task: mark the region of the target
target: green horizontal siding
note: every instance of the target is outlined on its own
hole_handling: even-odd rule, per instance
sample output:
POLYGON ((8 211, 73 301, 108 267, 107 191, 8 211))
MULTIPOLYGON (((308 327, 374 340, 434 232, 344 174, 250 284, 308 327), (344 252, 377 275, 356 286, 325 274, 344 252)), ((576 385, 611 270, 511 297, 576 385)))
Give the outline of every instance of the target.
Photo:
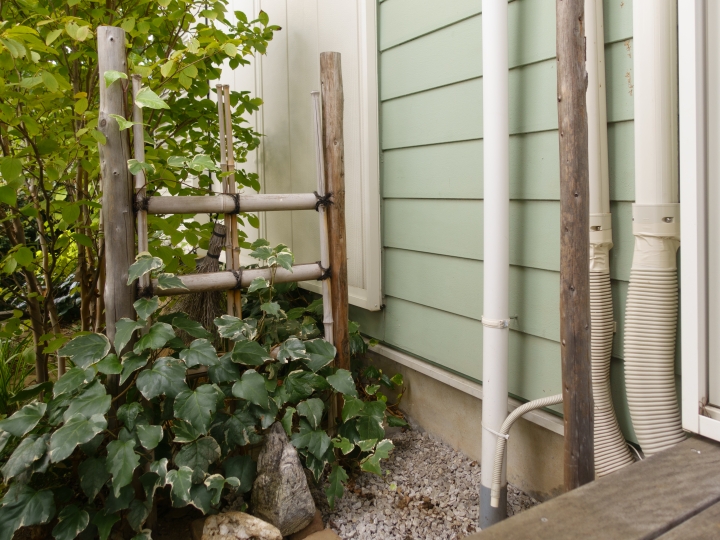
MULTIPOLYGON (((482 21, 481 0, 383 0, 379 5, 379 18, 382 209, 385 310, 373 314, 353 307, 350 315, 361 324, 363 331, 394 347, 472 379, 480 381, 482 360, 483 232, 482 21)), ((555 0, 510 0, 509 9, 510 236, 510 307, 512 319, 510 338, 510 392, 522 398, 531 399, 560 392, 559 297, 559 226, 560 222, 555 43, 555 0)), ((623 396, 624 380, 622 371, 624 312, 633 247, 631 207, 634 199, 634 168, 632 0, 604 0, 609 169, 614 248, 611 253, 612 292, 618 331, 615 336, 611 373, 620 420, 627 436, 633 437, 623 396)))

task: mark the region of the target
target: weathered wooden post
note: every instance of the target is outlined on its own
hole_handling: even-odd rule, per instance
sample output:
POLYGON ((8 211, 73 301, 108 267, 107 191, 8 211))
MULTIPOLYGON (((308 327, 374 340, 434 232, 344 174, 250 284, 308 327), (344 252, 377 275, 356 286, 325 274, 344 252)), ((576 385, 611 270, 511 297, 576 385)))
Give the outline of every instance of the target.
MULTIPOLYGON (((110 115, 126 116, 126 80, 117 80, 107 87, 104 75, 107 71, 127 72, 125 45, 125 31, 118 27, 102 26, 97 29, 100 90, 100 104, 98 128, 106 137, 106 144, 99 144, 100 163, 103 189, 102 207, 104 227, 106 263, 105 292, 106 332, 110 341, 114 342, 116 321, 124 317, 134 319, 134 286, 127 284, 129 266, 134 262, 135 240, 135 231, 132 201, 132 180, 128 170, 129 146, 127 132, 121 132, 117 123, 110 115)), ((111 393, 117 393, 119 379, 116 375, 108 377, 108 385, 111 393)))
POLYGON ((589 186, 588 131, 586 101, 587 80, 585 54, 584 0, 557 0, 556 5, 558 116, 560 159, 561 234, 560 302, 562 375, 564 422, 564 481, 566 490, 571 490, 594 480, 593 411, 590 352, 591 338, 589 288, 589 246, 587 232, 589 228, 589 186))
POLYGON ((348 328, 348 292, 345 206, 344 161, 343 114, 344 102, 340 52, 323 52, 320 56, 324 166, 326 182, 326 193, 332 194, 332 203, 327 208, 327 214, 329 234, 330 286, 333 303, 334 343, 337 349, 336 367, 350 370, 350 354, 348 328))

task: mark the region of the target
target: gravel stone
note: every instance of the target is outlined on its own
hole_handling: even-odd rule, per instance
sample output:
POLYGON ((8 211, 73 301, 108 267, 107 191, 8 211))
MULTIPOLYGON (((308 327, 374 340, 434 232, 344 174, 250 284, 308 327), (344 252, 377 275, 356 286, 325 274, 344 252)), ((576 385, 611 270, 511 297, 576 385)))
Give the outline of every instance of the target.
MULTIPOLYGON (((479 464, 426 433, 408 430, 403 432, 393 432, 391 437, 396 449, 381 463, 385 477, 363 472, 350 480, 343 498, 337 501, 333 512, 329 507, 323 491, 325 487, 310 483, 316 504, 329 528, 336 532, 342 539, 365 540, 452 540, 462 538, 477 531, 480 478, 479 464)), ((511 516, 540 503, 512 485, 508 485, 508 497, 507 514, 511 516)))

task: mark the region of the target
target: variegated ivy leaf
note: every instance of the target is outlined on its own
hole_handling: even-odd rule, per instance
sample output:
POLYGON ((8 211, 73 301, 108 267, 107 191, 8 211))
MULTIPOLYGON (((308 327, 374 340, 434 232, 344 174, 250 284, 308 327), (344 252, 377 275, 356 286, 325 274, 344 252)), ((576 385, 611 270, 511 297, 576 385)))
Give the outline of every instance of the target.
POLYGON ((297 338, 295 337, 290 337, 281 344, 278 351, 277 359, 284 363, 301 359, 307 358, 306 351, 306 344, 297 338))
POLYGON ((221 449, 213 437, 202 437, 188 444, 184 445, 174 458, 175 464, 179 467, 187 466, 194 471, 195 480, 202 479, 205 473, 207 473, 211 464, 216 462, 221 457, 221 449))
POLYGON ((29 469, 34 463, 45 455, 47 449, 48 439, 51 438, 47 434, 42 436, 36 435, 30 435, 24 438, 10 456, 5 464, 2 468, 2 472, 6 485, 12 477, 13 478, 29 469))
POLYGON ((257 321, 251 319, 247 321, 228 315, 223 315, 213 321, 221 337, 229 339, 233 341, 242 341, 254 339, 257 331, 257 321))
POLYGON ((192 479, 193 471, 189 467, 183 466, 176 470, 171 470, 166 473, 166 483, 171 485, 171 493, 174 498, 184 502, 190 502, 190 490, 192 486, 192 479))
POLYGON ((206 339, 197 339, 192 342, 188 348, 181 351, 179 355, 186 365, 190 368, 200 365, 207 366, 213 366, 219 363, 217 352, 211 343, 206 339))
POLYGON ((58 355, 71 358, 75 365, 82 368, 86 368, 99 361, 107 355, 110 350, 110 343, 106 336, 99 334, 87 334, 74 338, 58 351, 58 355))
POLYGON ((179 277, 173 274, 167 273, 161 273, 157 279, 157 287, 162 290, 173 289, 181 289, 188 290, 188 288, 179 277))
POLYGON ((200 323, 189 318, 186 314, 183 313, 176 316, 172 319, 172 326, 187 333, 191 336, 197 338, 209 338, 213 335, 205 329, 200 323))
POLYGON ((154 449, 159 444, 163 437, 163 430, 161 426, 157 425, 137 425, 137 434, 142 446, 149 450, 154 449))
POLYGON ((254 279, 251 283, 249 289, 248 287, 248 292, 251 293, 269 288, 270 284, 264 277, 259 277, 254 279))
POLYGON ((45 523, 55 516, 55 506, 53 492, 49 489, 37 491, 25 484, 15 482, 11 485, 2 500, 3 504, 0 508, 0 524, 2 522, 3 540, 8 540, 13 536, 13 532, 22 526, 28 527, 45 523))
POLYGON ((382 476, 382 470, 380 466, 380 460, 387 458, 390 452, 394 447, 393 443, 387 439, 380 441, 375 448, 375 453, 364 459, 361 463, 361 469, 367 472, 370 472, 382 476))
POLYGON ((147 349, 156 350, 163 348, 169 341, 175 337, 175 333, 172 327, 166 323, 159 322, 152 325, 146 334, 141 337, 134 346, 133 351, 135 354, 139 354, 147 349))
POLYGON ((103 415, 94 415, 88 419, 83 414, 76 414, 67 420, 64 425, 52 434, 50 441, 50 458, 52 462, 56 463, 65 459, 71 455, 77 445, 89 442, 97 434, 104 430, 107 426, 107 422, 103 415))
POLYGON ((344 490, 344 484, 348 481, 348 476, 343 468, 338 464, 334 464, 331 472, 328 478, 328 486, 325 491, 331 509, 333 508, 336 500, 342 497, 344 490))
POLYGON ((332 362, 336 356, 337 350, 333 345, 321 338, 303 342, 306 350, 306 358, 310 359, 305 362, 308 368, 314 372, 318 371, 332 362))
POLYGON ((302 402, 297 405, 297 411, 299 415, 305 417, 311 425, 313 429, 319 429, 325 407, 323 401, 318 398, 312 398, 302 402))
POLYGON ((224 399, 224 395, 220 389, 216 386, 211 384, 204 384, 193 390, 186 390, 180 393, 175 397, 174 406, 174 412, 177 417, 190 423, 194 429, 202 433, 207 433, 211 423, 212 417, 218 406, 218 403, 224 399))
POLYGON ((358 397, 358 396, 354 381, 350 372, 344 369, 338 369, 334 374, 327 377, 327 381, 337 392, 354 397, 358 397))
POLYGON ((177 359, 170 357, 162 357, 155 361, 150 369, 146 369, 140 373, 136 381, 136 386, 145 398, 149 400, 163 394, 170 397, 174 397, 188 388, 185 380, 186 366, 182 360, 177 359))
POLYGON ((134 438, 127 440, 115 440, 110 442, 107 447, 106 468, 112 476, 112 484, 114 493, 116 497, 120 495, 120 490, 125 486, 129 485, 132 480, 134 471, 139 464, 140 459, 134 450, 135 443, 134 438))
POLYGON ((231 355, 232 361, 238 363, 249 366, 258 366, 262 365, 267 361, 271 361, 272 358, 268 352, 261 345, 254 341, 239 341, 236 342, 231 355))
POLYGON ((242 374, 241 380, 236 382, 233 386, 232 390, 232 394, 236 397, 246 400, 263 408, 268 408, 268 391, 265 382, 265 378, 260 374, 253 370, 249 370, 242 374))
POLYGON ((156 296, 149 298, 140 298, 134 302, 133 306, 140 319, 147 320, 158 309, 159 305, 159 298, 156 296))
POLYGON ((109 410, 111 403, 111 396, 107 394, 105 387, 99 380, 96 380, 86 388, 79 396, 73 399, 65 412, 64 411, 63 417, 66 421, 76 414, 81 414, 87 418, 90 418, 96 415, 103 415, 109 410))
POLYGON ((141 330, 146 326, 146 322, 142 320, 137 321, 125 318, 123 318, 116 322, 116 333, 114 343, 115 350, 119 355, 125 347, 130 341, 137 330, 141 330))
POLYGON ((24 406, 10 417, 0 421, 0 429, 17 437, 23 437, 36 426, 47 410, 47 404, 35 402, 24 406))
POLYGON ((128 271, 128 278, 127 285, 131 285, 136 280, 140 277, 154 270, 162 268, 164 264, 160 258, 154 257, 148 252, 141 252, 136 258, 136 262, 131 265, 128 271))

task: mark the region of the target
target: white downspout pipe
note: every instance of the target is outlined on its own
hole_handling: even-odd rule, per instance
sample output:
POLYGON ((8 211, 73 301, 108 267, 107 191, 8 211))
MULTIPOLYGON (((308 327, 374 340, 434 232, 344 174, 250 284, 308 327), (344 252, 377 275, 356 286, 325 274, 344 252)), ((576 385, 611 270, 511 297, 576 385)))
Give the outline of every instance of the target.
POLYGON ((610 368, 614 329, 613 305, 611 291, 609 252, 613 246, 610 208, 607 131, 603 6, 602 0, 585 0, 588 88, 587 94, 590 206, 590 259, 589 263, 590 279, 591 341, 592 384, 594 403, 594 428, 595 470, 598 478, 634 462, 618 424, 613 405, 610 382, 610 368))
POLYGON ((507 487, 504 466, 500 476, 497 508, 491 505, 492 470, 498 434, 507 415, 508 382, 509 307, 509 170, 508 69, 508 0, 483 0, 482 37, 483 85, 484 227, 483 340, 482 458, 480 501, 480 528, 484 529, 506 518, 507 487))
POLYGON ((633 7, 634 59, 635 157, 635 176, 636 202, 633 206, 633 229, 635 245, 626 310, 625 353, 625 375, 629 408, 637 439, 646 455, 651 455, 684 440, 676 392, 674 372, 678 301, 676 254, 680 237, 680 220, 678 196, 677 114, 677 5, 675 0, 635 0, 633 7))

